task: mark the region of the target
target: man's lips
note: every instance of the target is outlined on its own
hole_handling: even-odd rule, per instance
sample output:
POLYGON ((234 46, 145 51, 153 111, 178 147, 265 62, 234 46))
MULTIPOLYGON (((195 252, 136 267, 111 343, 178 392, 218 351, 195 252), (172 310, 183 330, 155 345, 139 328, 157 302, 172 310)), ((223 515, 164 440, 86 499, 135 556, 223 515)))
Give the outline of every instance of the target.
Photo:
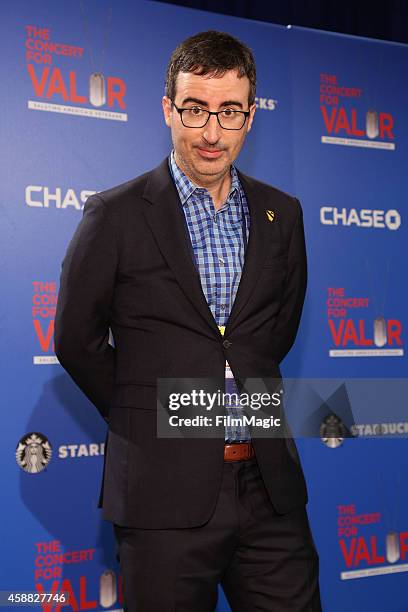
POLYGON ((221 156, 223 152, 223 150, 217 149, 209 149, 201 147, 197 147, 197 149, 200 155, 205 158, 210 159, 217 158, 221 156))

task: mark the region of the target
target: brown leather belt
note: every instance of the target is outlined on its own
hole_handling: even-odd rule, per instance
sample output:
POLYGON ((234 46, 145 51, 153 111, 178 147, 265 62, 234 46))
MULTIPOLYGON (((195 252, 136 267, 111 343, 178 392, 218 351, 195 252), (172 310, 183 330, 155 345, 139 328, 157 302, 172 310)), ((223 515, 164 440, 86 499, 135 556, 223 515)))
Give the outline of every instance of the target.
POLYGON ((224 444, 224 461, 233 461, 248 460, 254 458, 255 454, 253 446, 251 442, 242 443, 224 444))

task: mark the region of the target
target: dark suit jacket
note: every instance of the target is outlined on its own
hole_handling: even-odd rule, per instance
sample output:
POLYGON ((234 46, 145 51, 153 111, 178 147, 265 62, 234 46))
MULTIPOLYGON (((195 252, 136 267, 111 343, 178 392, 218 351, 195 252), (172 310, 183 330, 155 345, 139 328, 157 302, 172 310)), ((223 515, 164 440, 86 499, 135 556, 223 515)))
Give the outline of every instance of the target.
MULTIPOLYGON (((306 258, 301 206, 297 199, 239 172, 239 177, 247 196, 251 220, 249 240, 240 284, 224 336, 220 334, 203 294, 198 273, 193 262, 181 204, 165 159, 156 169, 124 184, 89 198, 63 262, 55 326, 55 349, 61 364, 109 423, 103 482, 103 517, 120 525, 147 528, 193 527, 205 523, 214 509, 221 481, 224 439, 180 439, 158 438, 156 434, 156 378, 179 377, 208 377, 223 385, 226 358, 237 380, 253 377, 280 377, 279 364, 293 344, 299 324, 306 287, 306 258), (109 326, 113 333, 115 349, 108 342, 109 326), (268 220, 266 210, 274 211, 274 222, 268 220)), ((272 503, 278 513, 285 513, 307 502, 306 486, 293 440, 254 438, 253 442, 259 466, 272 503)))

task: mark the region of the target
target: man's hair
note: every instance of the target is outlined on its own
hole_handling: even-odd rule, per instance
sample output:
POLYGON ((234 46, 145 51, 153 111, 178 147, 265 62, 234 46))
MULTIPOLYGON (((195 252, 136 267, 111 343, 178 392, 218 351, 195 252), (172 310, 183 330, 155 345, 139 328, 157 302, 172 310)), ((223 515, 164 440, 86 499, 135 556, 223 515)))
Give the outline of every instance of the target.
POLYGON ((250 87, 248 100, 249 106, 255 102, 256 86, 256 70, 254 58, 251 50, 246 45, 227 33, 212 30, 202 32, 186 39, 172 53, 167 69, 165 89, 165 95, 174 101, 176 94, 176 83, 178 72, 190 72, 202 76, 207 75, 215 77, 222 77, 227 71, 236 69, 239 77, 245 76, 249 79, 250 87))

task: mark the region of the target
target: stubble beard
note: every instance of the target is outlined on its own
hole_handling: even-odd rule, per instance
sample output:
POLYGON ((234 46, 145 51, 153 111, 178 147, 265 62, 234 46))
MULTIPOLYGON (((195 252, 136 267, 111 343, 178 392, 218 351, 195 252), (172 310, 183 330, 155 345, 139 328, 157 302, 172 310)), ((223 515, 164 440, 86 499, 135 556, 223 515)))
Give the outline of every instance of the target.
POLYGON ((202 183, 211 183, 215 181, 210 178, 220 180, 230 171, 230 164, 226 165, 225 167, 220 170, 211 170, 211 159, 207 162, 209 167, 208 170, 200 171, 198 174, 195 170, 193 164, 191 164, 182 156, 175 150, 175 159, 178 163, 181 168, 193 181, 199 185, 202 183), (205 181, 207 176, 211 180, 205 181))

